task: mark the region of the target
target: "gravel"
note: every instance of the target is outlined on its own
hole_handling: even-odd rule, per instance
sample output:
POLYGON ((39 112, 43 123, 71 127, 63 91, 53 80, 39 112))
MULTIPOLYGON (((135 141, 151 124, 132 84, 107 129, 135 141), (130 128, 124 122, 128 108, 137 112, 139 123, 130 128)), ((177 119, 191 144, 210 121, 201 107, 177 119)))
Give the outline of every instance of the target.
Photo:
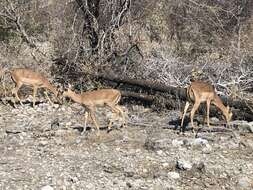
MULTIPOLYGON (((84 110, 80 105, 76 104, 53 106, 47 103, 41 103, 34 108, 27 104, 13 108, 9 105, 0 104, 0 189, 9 190, 19 189, 32 190, 36 189, 47 190, 60 189, 64 190, 87 189, 95 190, 106 189, 110 190, 131 189, 137 190, 146 189, 171 189, 230 189, 234 190, 241 189, 253 189, 253 137, 249 127, 240 131, 239 127, 231 128, 237 135, 230 132, 202 132, 196 139, 191 131, 187 131, 183 134, 178 134, 178 131, 171 128, 169 123, 178 119, 179 111, 174 111, 159 113, 138 106, 128 107, 128 124, 127 128, 121 128, 121 121, 116 121, 112 130, 108 133, 107 128, 109 114, 105 114, 108 110, 99 108, 96 114, 101 127, 99 137, 94 127, 89 123, 86 132, 81 135, 84 118, 84 110)), ((245 126, 251 126, 244 122, 241 122, 245 126)))

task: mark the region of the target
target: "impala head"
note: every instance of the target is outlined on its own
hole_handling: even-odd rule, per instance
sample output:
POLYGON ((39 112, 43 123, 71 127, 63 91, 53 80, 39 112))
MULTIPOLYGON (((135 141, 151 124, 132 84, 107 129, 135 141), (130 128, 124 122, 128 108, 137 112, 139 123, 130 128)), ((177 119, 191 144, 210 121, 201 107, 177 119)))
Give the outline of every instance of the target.
POLYGON ((59 92, 58 96, 61 101, 61 102, 63 105, 65 101, 65 97, 69 97, 69 92, 71 91, 69 87, 68 89, 64 87, 60 87, 62 88, 59 88, 59 92))
POLYGON ((233 114, 229 106, 227 106, 226 109, 226 113, 224 113, 225 118, 227 123, 232 119, 233 114))
POLYGON ((71 84, 70 86, 69 84, 67 89, 63 89, 62 92, 62 98, 67 97, 69 97, 71 93, 72 95, 73 91, 71 89, 71 84))
POLYGON ((74 92, 72 90, 68 88, 67 90, 63 92, 62 96, 64 97, 68 97, 71 92, 74 92))

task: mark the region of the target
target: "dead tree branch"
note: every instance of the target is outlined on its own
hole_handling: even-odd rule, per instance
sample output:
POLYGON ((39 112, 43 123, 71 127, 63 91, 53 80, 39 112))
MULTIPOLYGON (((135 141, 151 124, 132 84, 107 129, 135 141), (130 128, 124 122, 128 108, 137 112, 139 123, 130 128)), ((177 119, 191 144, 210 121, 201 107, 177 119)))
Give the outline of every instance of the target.
POLYGON ((6 0, 6 4, 2 6, 4 7, 3 8, 1 12, 0 10, 0 17, 1 17, 12 27, 10 28, 15 28, 16 31, 27 44, 32 48, 36 48, 36 46, 32 39, 29 36, 26 31, 24 27, 21 23, 21 16, 16 11, 14 5, 11 0, 6 0))

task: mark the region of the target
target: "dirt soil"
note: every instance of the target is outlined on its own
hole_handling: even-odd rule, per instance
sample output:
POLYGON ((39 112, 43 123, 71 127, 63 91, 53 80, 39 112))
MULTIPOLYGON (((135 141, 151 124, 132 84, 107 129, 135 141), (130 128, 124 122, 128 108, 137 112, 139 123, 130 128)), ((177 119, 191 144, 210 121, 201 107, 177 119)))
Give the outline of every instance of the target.
POLYGON ((253 189, 253 133, 241 133, 236 129, 231 132, 205 132, 199 133, 197 139, 189 130, 183 135, 177 134, 178 130, 173 129, 177 124, 179 111, 157 113, 139 106, 128 106, 128 126, 120 129, 120 121, 116 122, 112 131, 108 132, 105 127, 108 122, 107 110, 101 109, 97 110, 97 117, 102 128, 99 137, 94 129, 89 129, 94 126, 90 124, 83 135, 80 134, 84 122, 83 118, 84 112, 83 108, 77 104, 71 104, 59 106, 46 103, 41 103, 32 108, 30 104, 19 105, 15 108, 8 104, 0 103, 0 189, 7 190, 33 190, 37 189, 48 190, 72 190, 78 189, 97 190, 104 189, 108 190, 129 189, 138 190, 145 189, 160 190, 227 189, 236 190, 240 189, 247 190, 253 189))

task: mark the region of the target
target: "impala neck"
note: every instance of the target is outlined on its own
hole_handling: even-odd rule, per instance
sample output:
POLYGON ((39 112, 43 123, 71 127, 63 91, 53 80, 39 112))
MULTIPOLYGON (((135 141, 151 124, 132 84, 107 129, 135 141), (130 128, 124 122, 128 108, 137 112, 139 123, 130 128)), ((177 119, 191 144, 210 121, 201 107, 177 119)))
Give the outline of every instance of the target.
POLYGON ((223 113, 227 120, 229 112, 229 111, 227 107, 225 106, 224 105, 220 97, 219 97, 216 93, 215 98, 213 102, 213 104, 219 108, 223 113))
POLYGON ((76 93, 72 91, 68 91, 66 95, 76 102, 81 104, 82 102, 82 96, 78 94, 76 94, 76 93))
POLYGON ((53 92, 56 97, 58 93, 56 89, 48 82, 47 84, 47 88, 53 92))

